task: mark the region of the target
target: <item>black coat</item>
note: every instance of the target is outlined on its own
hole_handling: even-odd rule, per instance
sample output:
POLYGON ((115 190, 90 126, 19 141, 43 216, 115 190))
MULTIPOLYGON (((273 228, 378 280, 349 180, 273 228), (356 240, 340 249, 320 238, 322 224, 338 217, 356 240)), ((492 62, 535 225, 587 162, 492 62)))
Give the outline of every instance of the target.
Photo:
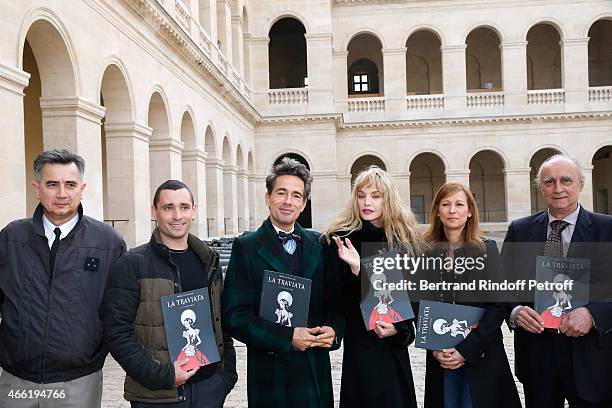
POLYGON ((31 218, 14 221, 0 231, 0 310, 2 317, 0 328, 0 365, 8 372, 22 379, 38 383, 51 383, 68 381, 88 375, 101 369, 108 352, 104 345, 101 330, 101 306, 112 261, 124 253, 126 249, 125 244, 115 229, 83 214, 83 206, 79 205, 79 221, 66 237, 60 240, 52 278, 50 274, 50 251, 42 222, 43 210, 40 204, 31 218))
MULTIPOLYGON (((467 302, 469 296, 457 296, 456 303, 485 308, 485 312, 480 320, 477 328, 473 329, 467 337, 455 347, 466 361, 465 367, 467 375, 472 403, 474 408, 509 408, 522 407, 504 348, 501 327, 506 314, 506 308, 503 303, 483 302, 481 298, 474 302, 467 302)), ((431 351, 427 351, 426 374, 425 408, 442 408, 444 404, 443 370, 431 351)), ((479 272, 475 269, 463 273, 458 280, 465 281, 470 281, 474 279, 497 279, 501 270, 501 261, 495 241, 485 240, 486 249, 485 268, 479 272)), ((464 247, 455 251, 455 257, 468 256, 464 247)), ((429 256, 444 256, 435 250, 429 256)), ((446 292, 444 302, 451 302, 446 292)), ((480 293, 480 298, 485 293, 480 293)))
MULTIPOLYGON (((361 279, 352 274, 349 267, 337 257, 337 247, 333 241, 328 244, 328 262, 333 265, 338 279, 336 293, 330 296, 340 303, 339 309, 343 311, 346 319, 340 400, 340 406, 349 408, 370 407, 384 408, 407 407, 417 407, 409 356, 407 348, 408 344, 414 340, 414 330, 412 320, 394 324, 400 333, 381 340, 374 331, 367 331, 359 306, 361 294, 361 279)), ((365 220, 362 229, 351 233, 348 237, 362 257, 371 256, 375 246, 382 248, 387 245, 383 230, 375 227, 365 220), (365 254, 362 250, 361 243, 381 243, 367 248, 365 254)))
MULTIPOLYGON (((569 339, 573 363, 576 389, 581 398, 593 402, 612 400, 612 307, 612 302, 591 302, 586 306, 592 315, 596 325, 587 335, 569 339)), ((595 292, 601 289, 608 292, 605 296, 609 297, 611 256, 610 245, 592 245, 592 243, 612 243, 612 216, 592 213, 581 207, 567 256, 570 257, 591 259, 591 288, 590 299, 597 299, 601 293, 595 292)), ((535 276, 536 255, 543 255, 548 223, 547 211, 543 211, 534 215, 513 221, 509 226, 502 251, 504 269, 515 274, 523 273, 534 280, 535 276), (517 243, 526 243, 518 247, 517 243)), ((515 331, 515 353, 516 375, 520 381, 537 387, 539 378, 546 375, 538 362, 550 344, 546 336, 530 333, 518 327, 515 331)), ((508 318, 510 312, 518 303, 508 304, 508 318)), ((521 304, 533 306, 532 302, 521 304)))

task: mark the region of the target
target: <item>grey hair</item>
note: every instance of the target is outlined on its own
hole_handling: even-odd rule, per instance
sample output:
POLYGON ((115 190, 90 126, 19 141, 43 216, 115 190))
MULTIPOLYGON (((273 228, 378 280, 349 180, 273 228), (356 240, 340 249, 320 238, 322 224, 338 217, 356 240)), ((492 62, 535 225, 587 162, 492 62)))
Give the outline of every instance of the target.
POLYGON ((81 179, 83 179, 85 168, 85 161, 81 156, 66 149, 54 149, 50 150, 44 151, 38 155, 34 161, 34 171, 36 182, 41 182, 42 178, 43 169, 46 164, 63 164, 65 165, 73 163, 77 166, 81 179))
POLYGON ((290 175, 300 178, 304 183, 304 200, 308 199, 311 191, 312 177, 309 170, 305 165, 294 159, 287 157, 283 157, 280 163, 272 167, 272 172, 266 178, 266 189, 268 194, 272 194, 277 176, 290 175))
POLYGON ((563 154, 556 154, 543 161, 538 170, 536 175, 534 179, 535 186, 539 189, 541 188, 540 175, 541 177, 541 171, 544 166, 553 161, 559 159, 563 159, 568 160, 574 164, 578 170, 581 183, 585 181, 585 175, 581 167, 579 162, 575 159, 567 155, 563 154))

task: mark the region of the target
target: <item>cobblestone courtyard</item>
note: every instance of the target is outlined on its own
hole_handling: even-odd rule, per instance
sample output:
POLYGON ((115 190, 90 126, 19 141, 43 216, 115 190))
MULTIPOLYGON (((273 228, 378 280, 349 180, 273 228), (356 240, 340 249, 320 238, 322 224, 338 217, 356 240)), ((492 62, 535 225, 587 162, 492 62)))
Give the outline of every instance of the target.
MULTIPOLYGON (((126 408, 130 405, 122 398, 124 373, 117 363, 109 357, 104 368, 104 389, 102 406, 106 408, 126 408)), ((228 408, 247 408, 246 381, 246 347, 241 343, 236 343, 237 361, 239 378, 235 387, 228 397, 224 406, 228 408)), ((411 358, 412 368, 416 388, 417 400, 422 407, 424 390, 425 368, 425 352, 410 345, 409 350, 411 358)), ((331 353, 332 369, 332 375, 336 406, 338 405, 338 399, 340 388, 340 381, 342 365, 342 349, 331 353)), ((513 338, 504 325, 504 341, 511 367, 514 367, 513 338)), ((517 382, 522 400, 523 396, 521 384, 517 382)))

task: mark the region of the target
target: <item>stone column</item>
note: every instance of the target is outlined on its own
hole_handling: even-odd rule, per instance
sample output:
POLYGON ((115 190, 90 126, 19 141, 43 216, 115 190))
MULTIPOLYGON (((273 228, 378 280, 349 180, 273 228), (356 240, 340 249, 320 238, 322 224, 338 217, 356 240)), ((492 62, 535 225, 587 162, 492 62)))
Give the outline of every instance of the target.
POLYGON ((337 201, 339 204, 338 210, 341 210, 351 198, 352 188, 351 184, 351 180, 352 176, 350 174, 346 175, 341 175, 337 176, 337 201))
POLYGON ((333 74, 333 90, 335 97, 335 110, 338 112, 348 112, 348 66, 347 62, 348 56, 348 51, 334 51, 332 64, 333 74))
POLYGON ((238 210, 237 214, 238 214, 237 226, 236 231, 239 234, 250 229, 250 224, 249 193, 249 184, 248 173, 244 168, 237 171, 237 186, 238 210))
POLYGON ((255 200, 256 216, 254 222, 257 229, 261 224, 269 215, 269 210, 266 204, 264 199, 266 190, 265 183, 266 175, 254 175, 255 200))
POLYGON ((326 113, 333 110, 333 95, 332 70, 323 68, 332 66, 332 37, 331 33, 323 33, 321 34, 305 34, 307 46, 308 95, 309 113, 326 113))
POLYGON ((217 0, 217 13, 218 19, 223 21, 217 21, 217 30, 221 26, 224 32, 225 39, 217 37, 218 42, 222 40, 221 49, 228 62, 233 63, 232 59, 233 53, 232 48, 232 30, 231 9, 231 5, 229 0, 217 0))
POLYGON ((0 148, 0 173, 4 174, 3 181, 0 185, 0 202, 9 204, 1 206, 3 210, 0 214, 0 229, 13 220, 26 217, 26 191, 26 165, 31 167, 32 163, 25 163, 24 118, 24 88, 29 84, 30 74, 24 71, 0 64, 0 118, 0 133, 2 137, 2 148, 0 148))
POLYGON ((173 179, 182 180, 182 151, 184 147, 184 142, 171 138, 164 139, 152 139, 149 144, 150 180, 151 198, 158 186, 169 179, 173 179))
POLYGON ((238 209, 237 202, 237 167, 229 163, 223 167, 223 184, 224 206, 224 215, 222 235, 229 236, 236 234, 237 228, 238 209))
POLYGON ((249 207, 249 212, 248 227, 250 231, 256 230, 259 226, 257 222, 258 220, 257 213, 259 205, 258 204, 258 198, 256 194, 257 184, 257 177, 253 174, 248 174, 248 189, 249 201, 248 199, 249 207))
POLYGON ((410 172, 406 173, 394 174, 391 175, 394 181, 395 185, 398 190, 398 193, 402 202, 406 208, 411 209, 410 194, 410 172))
POLYGON ((465 186, 469 186, 469 181, 470 169, 449 169, 445 170, 446 180, 448 182, 452 181, 459 182, 465 185, 465 186))
POLYGON ((338 194, 338 182, 336 173, 330 171, 312 172, 313 179, 317 181, 312 184, 311 198, 312 218, 312 226, 315 230, 322 231, 326 229, 337 215, 338 204, 337 200, 338 194))
POLYGON ((588 61, 588 45, 589 37, 585 38, 577 38, 565 39, 560 42, 562 58, 562 81, 565 92, 565 96, 566 106, 574 106, 568 109, 574 111, 581 111, 585 110, 585 105, 589 102, 588 61))
POLYGON ((76 96, 74 97, 60 97, 56 98, 42 97, 40 101, 43 123, 43 143, 45 149, 58 148, 66 148, 82 156, 86 164, 85 179, 87 185, 82 202, 86 214, 99 220, 103 220, 103 199, 101 135, 101 121, 105 114, 105 108, 97 104, 76 96))
POLYGON ((394 49, 383 49, 384 84, 385 104, 385 116, 389 119, 400 118, 402 112, 406 111, 406 90, 407 86, 406 79, 406 47, 394 49))
POLYGON ((519 218, 527 216, 531 214, 531 200, 530 167, 525 168, 510 168, 504 169, 506 189, 506 198, 507 220, 509 222, 519 218))
POLYGON ((503 80, 504 104, 509 107, 516 106, 527 105, 527 57, 526 53, 527 45, 527 41, 521 41, 517 42, 507 42, 500 45, 502 53, 502 66, 503 80))
POLYGON ((115 220, 115 226, 119 231, 130 248, 146 242, 150 239, 151 229, 151 219, 150 208, 152 204, 152 196, 150 190, 149 167, 149 139, 152 133, 152 129, 146 125, 135 122, 127 123, 110 123, 104 125, 106 145, 108 212, 109 218, 115 220))
POLYGON ((224 228, 223 220, 224 214, 224 198, 223 191, 224 187, 223 170, 224 161, 212 158, 206 160, 205 164, 206 180, 206 197, 207 217, 206 221, 208 234, 209 237, 222 237, 224 228))
POLYGON ((252 75, 251 72, 251 48, 250 50, 251 44, 251 35, 247 33, 243 35, 243 74, 244 80, 248 88, 251 88, 252 85, 251 80, 252 75))
POLYGON ((269 81, 269 64, 268 55, 269 37, 258 37, 251 39, 251 51, 252 61, 251 65, 252 79, 251 84, 253 92, 253 99, 254 105, 261 109, 262 107, 266 107, 268 103, 269 81))
POLYGON ((586 209, 592 212, 594 207, 593 202, 593 178, 592 180, 593 165, 582 165, 581 169, 585 177, 583 190, 580 194, 579 199, 580 204, 586 209))
POLYGON ((216 44, 217 42, 217 26, 216 17, 217 19, 216 10, 216 0, 198 0, 199 2, 198 12, 199 18, 199 22, 202 27, 206 32, 213 43, 216 44))
POLYGON ((233 64, 236 70, 243 79, 244 77, 244 69, 243 28, 243 23, 241 15, 236 15, 231 17, 232 46, 232 56, 233 64))
POLYGON ((207 152, 197 149, 182 152, 182 180, 191 190, 194 196, 194 200, 197 206, 196 216, 191 229, 191 233, 202 239, 206 238, 209 234, 207 228, 207 211, 206 204, 207 200, 206 193, 206 162, 207 152))
POLYGON ((443 77, 443 88, 445 103, 445 109, 466 109, 466 60, 465 58, 466 44, 459 44, 457 45, 441 46, 442 55, 443 77))

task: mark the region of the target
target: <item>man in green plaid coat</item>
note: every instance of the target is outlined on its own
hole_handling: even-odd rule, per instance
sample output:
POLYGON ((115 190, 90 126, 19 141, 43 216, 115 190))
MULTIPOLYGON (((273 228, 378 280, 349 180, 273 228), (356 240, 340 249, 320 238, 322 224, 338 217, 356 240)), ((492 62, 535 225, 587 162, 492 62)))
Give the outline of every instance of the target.
POLYGON ((331 303, 326 295, 326 281, 333 281, 326 273, 326 263, 325 250, 319 241, 319 234, 305 230, 295 222, 305 207, 309 194, 312 179, 308 170, 304 165, 290 158, 284 158, 267 178, 265 199, 271 215, 256 232, 234 240, 231 257, 225 279, 225 287, 222 300, 222 316, 224 330, 247 346, 248 403, 251 408, 257 407, 324 408, 333 407, 333 395, 329 351, 339 347, 344 325, 342 317, 329 307, 331 303), (312 279, 308 319, 308 327, 289 327, 269 321, 258 316, 263 276, 265 269, 312 279))

